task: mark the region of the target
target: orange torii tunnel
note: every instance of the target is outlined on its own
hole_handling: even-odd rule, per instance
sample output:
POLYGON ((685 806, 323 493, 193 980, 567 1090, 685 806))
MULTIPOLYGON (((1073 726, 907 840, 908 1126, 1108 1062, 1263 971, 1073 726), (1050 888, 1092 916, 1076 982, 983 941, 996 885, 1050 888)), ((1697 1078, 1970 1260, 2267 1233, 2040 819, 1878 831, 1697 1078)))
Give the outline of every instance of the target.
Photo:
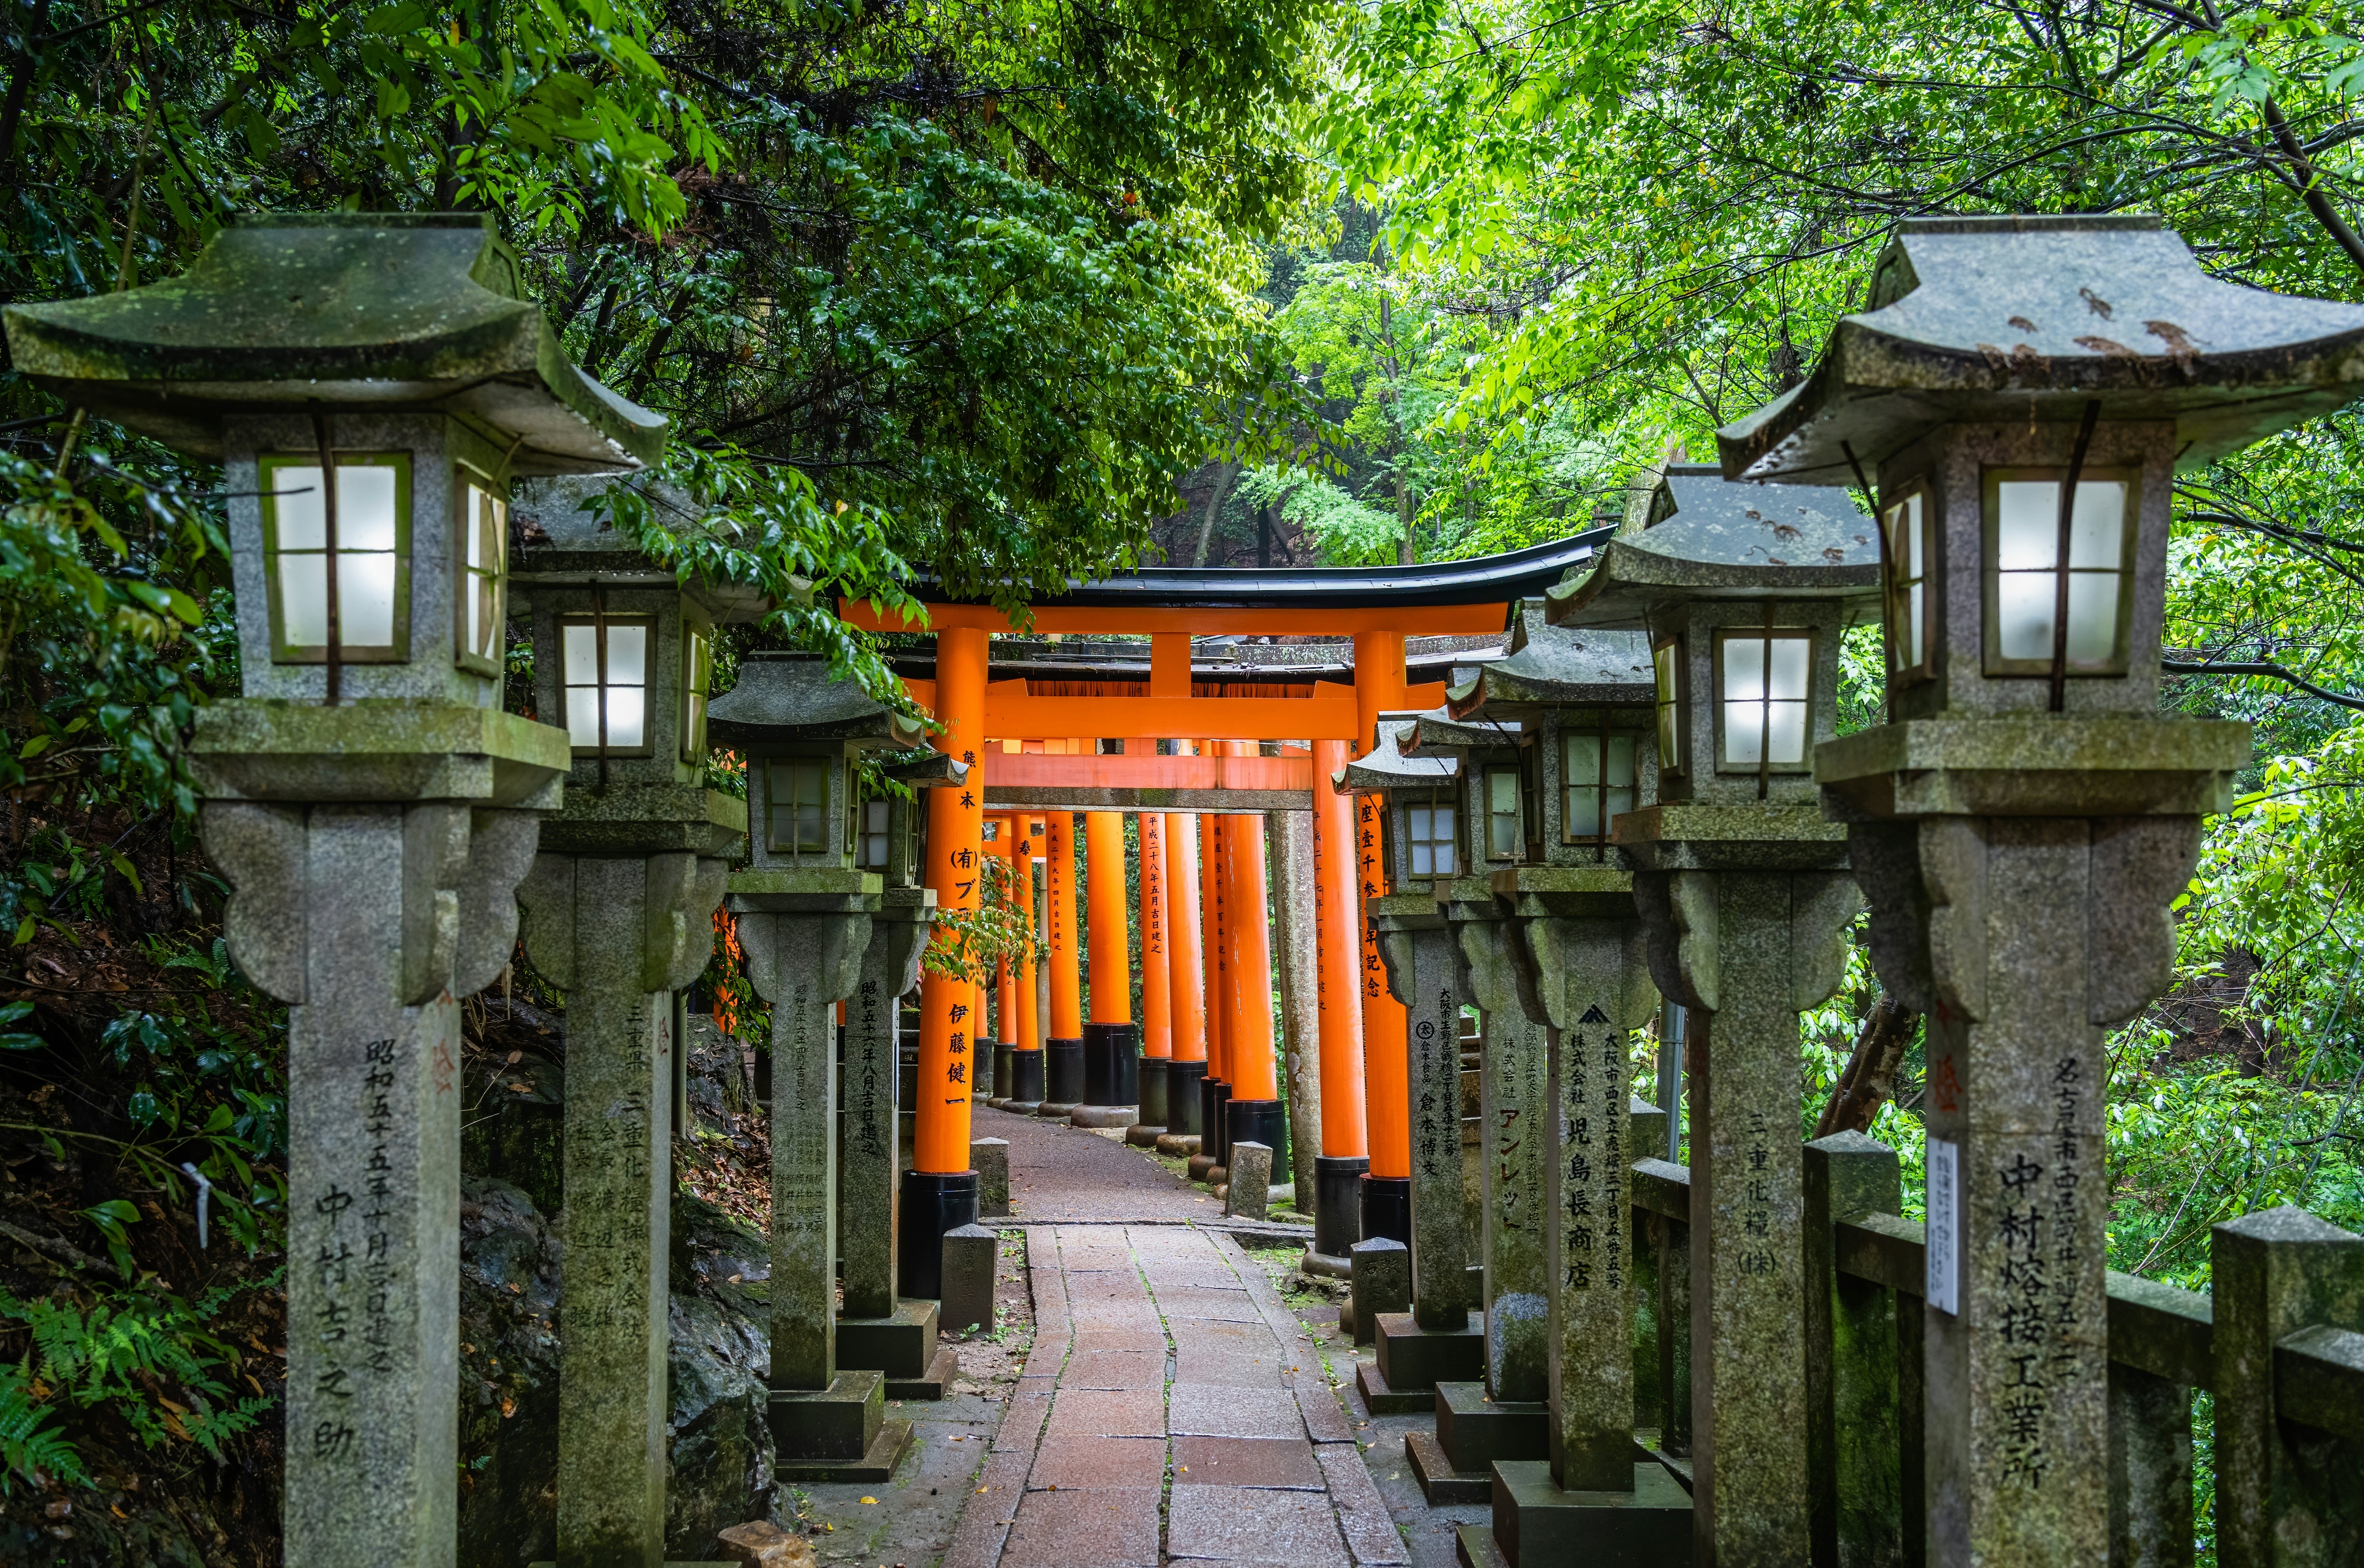
POLYGON ((1008 902, 1034 945, 979 983, 927 973, 920 984, 913 1168, 905 1175, 906 1215, 934 1215, 969 1167, 973 1101, 1088 1126, 1128 1128, 1127 1140, 1190 1157, 1193 1178, 1224 1183, 1234 1142, 1271 1148, 1275 1193, 1296 1173, 1296 1207, 1315 1214, 1315 1252, 1339 1259, 1360 1238, 1411 1241, 1411 1148, 1405 1007, 1388 993, 1365 903, 1387 892, 1376 814, 1332 785, 1341 769, 1373 748, 1379 714, 1442 706, 1447 687, 1501 652, 1510 610, 1590 560, 1606 529, 1508 555, 1424 567, 1288 571, 1151 569, 1083 585, 1032 607, 1024 630, 998 608, 916 592, 927 609, 924 628, 849 601, 840 617, 866 631, 933 631, 933 643, 891 655, 910 693, 942 726, 933 743, 970 767, 963 786, 931 791, 925 877, 942 910, 978 907, 985 857, 1003 859, 1008 902), (1275 929, 1305 923, 1312 973, 1287 978, 1316 997, 1317 1027, 1284 1042, 1276 1023, 1275 929), (1299 908, 1277 906, 1267 813, 1310 813, 1312 859, 1299 908), (1318 1148, 1292 1148, 1290 1115, 1318 1108, 1318 1148), (1309 1062, 1286 1099, 1283 1046, 1309 1062), (1043 867, 1038 907, 1030 862, 1043 867))

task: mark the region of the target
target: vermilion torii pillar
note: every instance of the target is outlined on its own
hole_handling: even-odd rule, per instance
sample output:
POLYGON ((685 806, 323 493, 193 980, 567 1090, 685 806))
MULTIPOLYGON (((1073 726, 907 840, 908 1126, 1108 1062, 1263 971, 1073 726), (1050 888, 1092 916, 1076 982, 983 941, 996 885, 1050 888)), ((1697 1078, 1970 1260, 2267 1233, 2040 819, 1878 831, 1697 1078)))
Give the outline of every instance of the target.
POLYGON ((1208 1070, 1207 1000, 1199 873, 1199 817, 1193 814, 1174 813, 1165 816, 1165 884, 1169 908, 1168 995, 1172 1034, 1172 1057, 1168 1066, 1168 1138, 1188 1140, 1159 1144, 1162 1152, 1186 1157, 1197 1153, 1203 1126, 1201 1087, 1208 1070))
POLYGON ((1200 845, 1199 873, 1207 1064, 1201 1089, 1201 1144, 1189 1168, 1192 1179, 1200 1179, 1221 1160, 1229 1090, 1225 1032, 1228 1026, 1225 898, 1222 872, 1227 858, 1222 818, 1212 814, 1198 815, 1200 845))
POLYGON ((1086 814, 1086 845, 1089 911, 1087 931, 1091 977, 1090 1020, 1084 1025, 1085 1093, 1071 1118, 1077 1126, 1129 1126, 1135 1117, 1138 1096, 1138 1031, 1132 1018, 1123 812, 1096 811, 1086 814))
MULTIPOLYGON (((926 973, 921 980, 921 1016, 912 1168, 903 1177, 898 1267, 904 1295, 935 1298, 942 1294, 942 1237, 945 1231, 975 1223, 978 1212, 976 1175, 970 1165, 971 1080, 983 1028, 980 990, 972 983, 926 973)), ((924 884, 935 892, 938 910, 978 908, 982 884, 982 774, 960 786, 929 791, 928 858, 924 884)), ((984 706, 989 639, 985 631, 948 627, 937 633, 936 713, 944 728, 935 745, 974 768, 984 745, 984 706)))
POLYGON ((1142 998, 1142 1056, 1139 1068, 1139 1119, 1127 1134, 1128 1142, 1147 1146, 1166 1130, 1171 1117, 1167 1074, 1173 1052, 1169 962, 1170 912, 1167 906, 1164 814, 1144 811, 1137 817, 1142 998))
MULTIPOLYGON (((1031 981, 1030 967, 1004 957, 998 963, 993 1076, 990 1083, 994 1095, 1005 1099, 1009 1095, 1014 1073, 1013 1055, 1026 1041, 1023 1019, 1031 981)), ((1011 907, 1021 910, 1031 922, 1031 857, 1023 817, 1000 817, 996 850, 1004 859, 1011 907)))
POLYGON ((1044 842, 1051 1001, 1051 1017, 1044 1046, 1045 1091, 1037 1114, 1065 1119, 1083 1099, 1084 1051, 1075 879, 1074 814, 1064 809, 1048 812, 1044 842))
MULTIPOLYGON (((1313 1161, 1315 1230, 1312 1251, 1344 1264, 1348 1248, 1360 1237, 1359 1200, 1363 1179, 1370 1169, 1366 1095, 1362 998, 1356 973, 1359 913, 1355 873, 1355 804, 1321 785, 1349 761, 1349 746, 1341 740, 1315 740, 1310 744, 1314 778, 1315 936, 1321 1078, 1322 1095, 1321 1149, 1313 1161)), ((1307 1151, 1299 1151, 1299 1178, 1307 1151)))
MULTIPOLYGON (((1365 1239, 1382 1237, 1411 1244, 1411 1124, 1409 1102, 1409 1029, 1405 1006, 1389 994, 1375 930, 1358 905, 1354 914, 1360 951, 1359 986, 1364 1036, 1369 1173, 1363 1180, 1360 1231, 1365 1239)), ((1361 632, 1355 635, 1355 691, 1360 731, 1355 749, 1357 756, 1373 749, 1379 712, 1399 710, 1405 705, 1404 638, 1400 632, 1361 632)), ((1366 795, 1355 800, 1358 895, 1363 901, 1386 895, 1388 879, 1381 850, 1383 806, 1366 795)))

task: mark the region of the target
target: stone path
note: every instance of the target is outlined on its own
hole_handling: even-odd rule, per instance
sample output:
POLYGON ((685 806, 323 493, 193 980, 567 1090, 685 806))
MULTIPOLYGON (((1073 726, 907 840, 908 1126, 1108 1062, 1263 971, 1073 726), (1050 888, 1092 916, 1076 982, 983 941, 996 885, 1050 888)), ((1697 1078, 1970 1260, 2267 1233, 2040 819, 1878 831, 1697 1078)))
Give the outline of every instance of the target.
MULTIPOLYGON (((1360 1568, 1411 1561, 1315 1347, 1256 1264, 1227 1235, 1173 1224, 1038 1224, 1025 1232, 1036 1335, 1015 1395, 944 1559, 945 1568, 1151 1568, 1168 1562, 1270 1564, 1297 1568, 1360 1568)), ((1101 1195, 1043 1181, 1037 1165, 1033 1217, 1063 1203, 1096 1206, 1101 1195)), ((1159 1179, 1172 1179, 1138 1154, 1115 1146, 1107 1152, 1159 1179)), ((1013 1184, 1028 1169, 1013 1140, 1013 1184)), ((1098 1160, 1076 1143, 1076 1159, 1098 1160)))

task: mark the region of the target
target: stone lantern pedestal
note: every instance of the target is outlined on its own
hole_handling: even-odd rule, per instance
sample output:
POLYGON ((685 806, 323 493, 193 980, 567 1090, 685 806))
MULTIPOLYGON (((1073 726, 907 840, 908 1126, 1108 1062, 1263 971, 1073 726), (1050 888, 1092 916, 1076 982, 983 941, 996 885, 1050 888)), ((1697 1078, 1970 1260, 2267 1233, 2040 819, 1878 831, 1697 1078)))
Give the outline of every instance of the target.
POLYGON ((514 950, 518 915, 514 891, 532 862, 541 809, 555 803, 567 760, 563 733, 486 708, 391 703, 318 708, 234 700, 201 711, 190 750, 205 848, 234 888, 223 920, 229 954, 257 987, 289 1004, 290 1251, 285 1533, 291 1562, 448 1564, 456 1531, 460 1125, 464 1091, 458 1001, 496 978, 514 950))

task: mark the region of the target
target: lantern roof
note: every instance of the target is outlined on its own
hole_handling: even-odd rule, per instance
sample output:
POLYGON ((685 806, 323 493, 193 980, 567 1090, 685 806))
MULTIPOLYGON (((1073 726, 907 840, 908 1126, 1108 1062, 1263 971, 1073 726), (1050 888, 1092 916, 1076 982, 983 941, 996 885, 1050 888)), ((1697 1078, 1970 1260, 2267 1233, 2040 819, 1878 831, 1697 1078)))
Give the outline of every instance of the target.
MULTIPOLYGON (((1413 722, 1428 715, 1420 710, 1391 710, 1377 715, 1377 746, 1369 752, 1332 774, 1333 784, 1340 794, 1381 793, 1405 787, 1427 787, 1457 778, 1461 767, 1456 756, 1404 756, 1401 741, 1412 729, 1413 722)), ((1444 718, 1448 717, 1442 708, 1433 711, 1433 717, 1444 718)))
POLYGON ((2153 216, 2069 216, 1914 219, 1901 224, 1875 265, 1868 308, 1841 318, 1812 376, 1717 434, 1723 470, 1736 478, 1788 477, 1812 484, 1846 484, 1934 425, 1978 421, 2076 420, 2091 399, 2113 419, 2175 421, 2180 466, 2199 466, 2294 422, 2346 405, 2364 383, 2364 306, 2273 294, 2219 280, 2203 271, 2183 240, 2153 216))
POLYGON ((966 782, 970 772, 969 765, 953 758, 948 753, 930 750, 924 755, 904 762, 881 768, 879 772, 886 777, 908 784, 929 787, 957 786, 966 782))
MULTIPOLYGON (((635 539, 591 505, 599 493, 618 482, 612 475, 559 475, 519 485, 512 502, 511 578, 520 588, 588 586, 650 588, 676 587, 720 625, 760 621, 774 606, 772 600, 753 585, 696 573, 686 577, 645 554, 635 539)), ((703 510, 679 488, 641 479, 631 482, 646 488, 653 505, 681 518, 681 531, 697 532, 703 528, 703 510)))
POLYGON ((1874 523, 1844 493, 1809 486, 1727 482, 1714 464, 1670 464, 1589 575, 1547 593, 1548 618, 1556 625, 1591 627, 1640 626, 1652 605, 1693 600, 1865 598, 1879 594, 1880 541, 1874 523))
POLYGON ((1448 709, 1422 714, 1411 725, 1399 729, 1399 750, 1408 760, 1461 755, 1470 751, 1516 749, 1526 736, 1525 727, 1519 720, 1478 717, 1465 720, 1452 716, 1448 709))
POLYGON ((1655 702, 1656 688, 1648 639, 1645 633, 1553 626, 1547 621, 1543 602, 1528 600, 1517 607, 1506 657, 1481 664, 1473 679, 1447 691, 1447 709, 1455 719, 1494 721, 1543 707, 1655 702))
POLYGON ((761 651, 748 654, 741 663, 736 685, 708 704, 708 736, 719 744, 762 746, 800 741, 841 741, 875 748, 912 749, 925 744, 925 728, 872 697, 853 682, 832 679, 827 658, 812 652, 761 651))
POLYGON ((490 214, 251 214, 231 217, 181 276, 115 294, 7 308, 4 321, 13 365, 48 391, 203 458, 222 455, 224 416, 275 412, 440 410, 474 427, 510 458, 517 474, 608 472, 642 467, 662 457, 669 422, 602 385, 570 361, 541 307, 524 295, 516 255, 498 239, 490 214))

